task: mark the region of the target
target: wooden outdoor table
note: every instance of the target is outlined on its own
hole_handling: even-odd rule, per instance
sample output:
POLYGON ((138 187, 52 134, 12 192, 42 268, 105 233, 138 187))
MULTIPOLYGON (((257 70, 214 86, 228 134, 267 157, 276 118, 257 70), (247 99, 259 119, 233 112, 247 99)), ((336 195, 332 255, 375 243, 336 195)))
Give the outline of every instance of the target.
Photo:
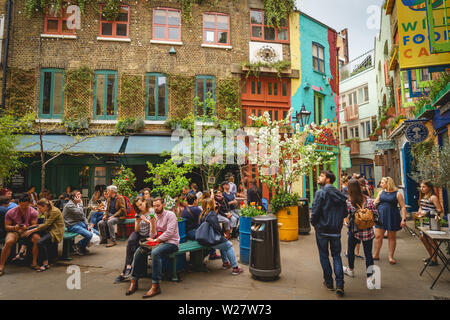
POLYGON ((429 244, 433 247, 431 241, 432 239, 437 244, 435 249, 432 255, 427 263, 419 275, 421 276, 432 260, 432 257, 436 256, 442 261, 443 265, 442 269, 438 275, 435 279, 430 289, 432 289, 442 274, 445 268, 450 272, 449 264, 450 260, 447 256, 445 252, 440 249, 441 245, 445 243, 450 243, 450 235, 449 228, 445 228, 441 227, 441 232, 445 232, 445 234, 441 233, 436 233, 432 231, 427 227, 419 227, 420 232, 421 231, 428 236, 424 237, 429 244))

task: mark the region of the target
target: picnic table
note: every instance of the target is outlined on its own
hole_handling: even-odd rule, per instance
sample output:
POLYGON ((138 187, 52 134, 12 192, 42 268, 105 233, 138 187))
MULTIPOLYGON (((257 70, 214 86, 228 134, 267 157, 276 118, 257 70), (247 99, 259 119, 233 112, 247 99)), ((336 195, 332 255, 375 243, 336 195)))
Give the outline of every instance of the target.
POLYGON ((435 279, 430 289, 432 289, 446 268, 450 272, 449 263, 450 259, 447 257, 446 253, 441 250, 442 244, 446 244, 450 243, 450 235, 449 228, 441 228, 441 231, 432 231, 427 227, 419 227, 420 232, 421 231, 428 236, 424 237, 429 244, 432 245, 432 239, 436 243, 436 247, 431 257, 419 275, 421 276, 432 260, 432 257, 436 256, 443 262, 443 266, 438 275, 435 279))

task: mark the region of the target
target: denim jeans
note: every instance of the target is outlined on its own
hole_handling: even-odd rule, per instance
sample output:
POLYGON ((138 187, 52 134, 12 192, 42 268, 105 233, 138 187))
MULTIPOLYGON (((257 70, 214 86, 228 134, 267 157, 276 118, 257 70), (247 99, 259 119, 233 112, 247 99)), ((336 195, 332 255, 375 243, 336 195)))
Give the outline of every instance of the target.
POLYGON ((213 247, 214 249, 218 249, 220 250, 223 263, 231 262, 233 268, 238 266, 234 250, 231 242, 230 241, 226 241, 221 243, 214 246, 213 247))
MULTIPOLYGON (((162 256, 178 251, 178 247, 174 244, 166 243, 162 243, 155 247, 151 250, 152 264, 152 283, 159 284, 162 279, 162 256)), ((136 250, 134 255, 133 270, 131 279, 136 280, 142 277, 145 277, 147 273, 148 252, 140 248, 136 250)))
MULTIPOLYGON (((349 233, 348 238, 348 251, 347 249, 349 267, 350 269, 354 269, 354 263, 355 257, 354 252, 357 242, 358 244, 358 239, 355 238, 352 233, 349 233)), ((367 273, 367 268, 372 265, 374 264, 373 259, 372 253, 372 249, 373 239, 365 241, 362 241, 362 242, 364 250, 366 269, 367 276, 369 276, 373 273, 367 273)))
POLYGON ((83 222, 78 222, 78 223, 71 227, 67 228, 69 232, 78 233, 84 238, 78 242, 77 245, 82 248, 85 249, 89 243, 92 237, 92 232, 93 232, 97 235, 99 235, 98 231, 94 229, 90 231, 88 230, 88 226, 83 222))
POLYGON ((319 253, 320 261, 323 271, 324 279, 327 284, 333 284, 332 272, 332 268, 329 259, 329 247, 333 258, 333 264, 334 272, 336 279, 336 287, 343 288, 344 286, 344 277, 342 261, 341 256, 341 240, 340 235, 333 236, 316 233, 316 240, 318 248, 319 253))
POLYGON ((98 221, 99 223, 102 219, 104 214, 104 212, 92 212, 91 215, 91 224, 93 224, 95 229, 98 230, 98 221))

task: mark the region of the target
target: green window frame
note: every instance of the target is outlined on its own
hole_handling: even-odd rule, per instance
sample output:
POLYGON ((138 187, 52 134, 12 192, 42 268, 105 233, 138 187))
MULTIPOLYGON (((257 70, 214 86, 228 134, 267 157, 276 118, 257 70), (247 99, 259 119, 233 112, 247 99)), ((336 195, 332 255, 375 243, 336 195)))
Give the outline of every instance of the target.
POLYGON ((316 125, 320 125, 324 118, 324 96, 320 94, 315 93, 314 96, 314 121, 316 125))
POLYGON ((39 118, 50 119, 59 119, 63 117, 64 111, 64 78, 65 74, 63 69, 45 68, 41 69, 40 80, 40 90, 39 113, 39 118), (58 113, 57 107, 54 103, 60 101, 59 111, 58 113), (60 88, 55 90, 55 85, 59 85, 55 81, 59 81, 60 88), (55 77, 59 79, 55 80, 55 77))
POLYGON ((436 6, 436 4, 430 0, 425 1, 426 5, 426 9, 428 28, 428 32, 430 43, 430 53, 439 53, 450 52, 450 17, 448 16, 450 12, 450 8, 448 5, 447 0, 444 0, 440 6, 436 6), (436 41, 435 34, 440 34, 440 37, 438 41, 436 41), (444 35, 448 35, 445 37, 444 35))
POLYGON ((145 81, 146 95, 146 101, 145 118, 148 120, 163 120, 167 119, 168 111, 168 78, 165 74, 157 73, 147 73, 145 81), (162 101, 160 98, 160 90, 159 85, 164 84, 164 97, 162 101), (164 106, 161 106, 163 100, 164 102, 164 106), (163 114, 161 112, 163 108, 163 114), (153 102, 153 106, 151 105, 153 102))
POLYGON ((94 97, 93 101, 94 105, 93 107, 94 111, 94 119, 99 120, 117 120, 117 86, 118 76, 117 71, 103 70, 98 70, 94 72, 95 77, 94 84, 94 97), (110 113, 111 109, 108 105, 108 99, 109 83, 111 76, 114 76, 114 80, 112 96, 109 102, 113 104, 113 114, 110 113), (103 88, 103 92, 98 92, 99 79, 100 75, 104 77, 103 88), (99 100, 98 98, 102 97, 103 95, 103 100, 99 100), (100 114, 97 113, 100 109, 100 114))
MULTIPOLYGON (((212 98, 215 102, 215 91, 216 89, 215 76, 203 75, 198 75, 197 77, 196 75, 195 92, 195 96, 199 98, 199 102, 203 102, 206 97, 208 92, 212 93, 212 98), (208 83, 212 83, 212 90, 210 91, 208 88, 208 83), (201 86, 198 85, 201 84, 201 86)), ((198 109, 199 109, 197 105, 195 107, 195 115, 197 116, 201 116, 207 114, 206 106, 207 105, 203 104, 203 109, 201 115, 200 113, 198 109)))

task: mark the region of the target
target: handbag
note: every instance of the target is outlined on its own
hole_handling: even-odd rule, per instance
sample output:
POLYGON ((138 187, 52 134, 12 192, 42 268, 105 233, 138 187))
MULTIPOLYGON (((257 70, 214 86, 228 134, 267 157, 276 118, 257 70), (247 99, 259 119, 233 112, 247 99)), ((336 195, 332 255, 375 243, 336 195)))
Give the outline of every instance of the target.
POLYGON ((195 234, 195 238, 201 245, 208 246, 213 246, 220 242, 222 236, 218 233, 217 234, 207 220, 207 217, 212 213, 208 213, 208 214, 205 219, 202 223, 197 229, 195 234))

